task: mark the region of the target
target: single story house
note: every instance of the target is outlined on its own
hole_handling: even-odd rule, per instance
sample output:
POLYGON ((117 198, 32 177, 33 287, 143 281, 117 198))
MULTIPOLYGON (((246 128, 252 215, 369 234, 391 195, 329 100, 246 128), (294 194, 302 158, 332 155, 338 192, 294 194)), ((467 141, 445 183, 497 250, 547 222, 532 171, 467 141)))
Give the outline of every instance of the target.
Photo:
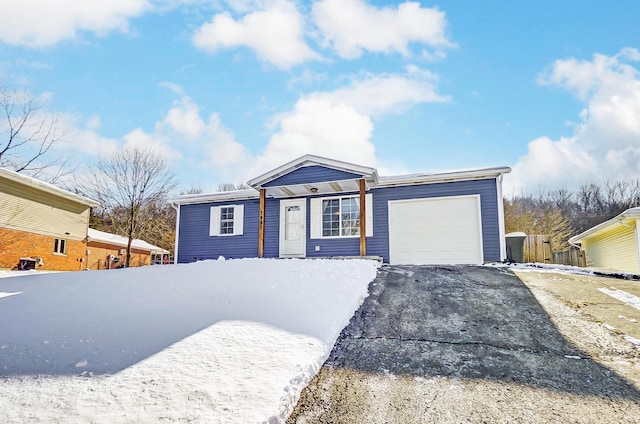
POLYGON ((570 238, 569 243, 573 245, 580 245, 586 255, 586 266, 591 267, 614 270, 636 274, 640 274, 640 207, 634 207, 627 210, 615 217, 591 228, 582 233, 570 238))
POLYGON ((99 206, 99 203, 28 176, 9 170, 0 168, 0 268, 30 268, 34 266, 38 269, 67 271, 84 269, 87 233, 89 224, 90 208, 99 206))
MULTIPOLYGON (((87 258, 86 269, 96 270, 101 269, 111 269, 123 266, 126 256, 126 250, 129 238, 118 235, 89 228, 87 240, 87 258)), ((131 253, 130 266, 135 267, 156 264, 168 263, 169 259, 169 251, 139 239, 133 239, 131 246, 131 253)))
POLYGON ((385 177, 379 176, 377 169, 312 155, 306 155, 248 181, 250 189, 235 191, 180 196, 171 202, 177 211, 175 261, 181 263, 220 257, 235 258, 255 257, 278 258, 295 258, 361 256, 376 256, 390 264, 478 264, 490 261, 503 261, 506 255, 502 195, 502 178, 511 168, 503 167, 385 177))

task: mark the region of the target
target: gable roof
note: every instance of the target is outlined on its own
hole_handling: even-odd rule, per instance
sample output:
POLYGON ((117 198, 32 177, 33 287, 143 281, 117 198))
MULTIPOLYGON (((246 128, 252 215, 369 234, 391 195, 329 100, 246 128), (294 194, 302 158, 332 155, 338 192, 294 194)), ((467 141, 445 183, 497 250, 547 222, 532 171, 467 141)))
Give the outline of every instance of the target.
POLYGON ((268 189, 267 197, 295 197, 318 194, 358 191, 358 181, 364 179, 368 189, 376 188, 482 179, 497 178, 511 171, 510 167, 494 167, 423 173, 384 177, 379 177, 377 169, 314 155, 305 155, 248 181, 252 189, 178 196, 170 202, 174 205, 206 203, 259 198, 259 190, 263 188, 268 189), (285 176, 294 175, 298 170, 309 169, 321 167, 336 171, 333 176, 340 181, 330 180, 323 182, 305 182, 301 181, 291 182, 295 177, 289 178, 285 176))
POLYGON ((570 244, 580 243, 585 239, 599 235, 621 225, 626 225, 633 220, 640 219, 640 207, 635 207, 626 210, 617 216, 595 226, 577 235, 572 237, 568 240, 570 244))
POLYGON ((57 187, 53 185, 23 174, 3 168, 0 168, 0 179, 4 179, 54 195, 61 198, 92 207, 97 207, 101 205, 98 202, 57 187))
POLYGON ((267 183, 303 167, 312 166, 321 166, 361 176, 368 180, 377 181, 378 177, 376 169, 314 155, 307 154, 248 181, 248 185, 256 189, 260 189, 267 183))
MULTIPOLYGON (((88 242, 95 241, 127 248, 128 238, 118 235, 89 228, 88 231, 88 242)), ((164 253, 170 253, 166 250, 140 239, 134 239, 132 242, 132 248, 149 251, 160 251, 164 253)))

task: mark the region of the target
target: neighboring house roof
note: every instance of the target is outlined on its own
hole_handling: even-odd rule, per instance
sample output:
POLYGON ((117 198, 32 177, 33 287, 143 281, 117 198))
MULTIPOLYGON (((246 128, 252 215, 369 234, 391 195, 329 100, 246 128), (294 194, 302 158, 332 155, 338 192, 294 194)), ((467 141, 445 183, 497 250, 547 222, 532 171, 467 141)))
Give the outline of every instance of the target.
POLYGON ((595 226, 569 239, 569 243, 573 244, 580 243, 584 240, 601 234, 621 225, 629 225, 629 223, 637 219, 640 219, 640 207, 634 207, 627 210, 613 218, 595 226))
POLYGON ((0 179, 5 179, 46 192, 71 201, 92 207, 97 207, 101 205, 98 202, 62 189, 48 183, 46 183, 35 178, 9 170, 4 168, 0 168, 0 179))
POLYGON ((469 180, 491 178, 496 178, 511 171, 510 167, 497 167, 460 170, 379 177, 377 169, 313 155, 305 155, 253 179, 247 182, 253 189, 179 196, 171 201, 173 205, 200 203, 215 201, 228 201, 254 198, 258 198, 260 188, 266 188, 270 197, 292 197, 335 192, 359 191, 358 181, 364 178, 368 188, 377 188, 469 180), (338 182, 331 182, 280 184, 277 180, 299 169, 311 166, 319 166, 333 169, 345 173, 345 179, 338 182))
MULTIPOLYGON (((88 242, 95 241, 127 248, 128 238, 114 234, 100 231, 89 228, 88 231, 88 242)), ((137 239, 132 240, 132 248, 141 250, 168 253, 169 251, 160 247, 151 244, 143 240, 137 239)))

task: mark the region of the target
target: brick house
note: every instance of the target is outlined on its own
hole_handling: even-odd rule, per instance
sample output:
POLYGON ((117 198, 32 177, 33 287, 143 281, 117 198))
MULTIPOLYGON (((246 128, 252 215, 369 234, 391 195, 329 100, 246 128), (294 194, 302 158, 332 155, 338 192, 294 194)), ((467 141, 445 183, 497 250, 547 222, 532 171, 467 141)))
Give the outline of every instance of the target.
POLYGON ((86 253, 86 241, 89 223, 90 208, 100 206, 97 202, 27 176, 5 169, 0 168, 0 268, 16 268, 28 258, 35 262, 37 269, 65 271, 85 269, 86 253))
MULTIPOLYGON (((87 240, 87 255, 86 268, 93 270, 119 268, 125 261, 126 253, 126 249, 128 241, 127 237, 120 236, 115 234, 104 232, 89 228, 87 240)), ((130 266, 134 267, 157 264, 169 263, 170 259, 169 251, 139 239, 133 239, 131 247, 131 253, 130 266)))

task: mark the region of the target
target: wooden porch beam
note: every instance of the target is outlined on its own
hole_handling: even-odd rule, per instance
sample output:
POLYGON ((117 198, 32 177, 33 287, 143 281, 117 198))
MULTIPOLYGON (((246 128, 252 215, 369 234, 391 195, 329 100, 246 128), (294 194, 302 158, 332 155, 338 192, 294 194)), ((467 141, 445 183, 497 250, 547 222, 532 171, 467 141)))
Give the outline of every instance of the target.
POLYGON ((259 213, 259 223, 258 246, 258 257, 263 259, 264 255, 264 246, 265 224, 265 219, 266 197, 266 189, 262 188, 260 190, 259 213))
POLYGON ((360 212, 360 256, 366 256, 366 228, 367 224, 366 219, 366 210, 365 193, 366 187, 364 178, 359 181, 359 190, 360 212))

